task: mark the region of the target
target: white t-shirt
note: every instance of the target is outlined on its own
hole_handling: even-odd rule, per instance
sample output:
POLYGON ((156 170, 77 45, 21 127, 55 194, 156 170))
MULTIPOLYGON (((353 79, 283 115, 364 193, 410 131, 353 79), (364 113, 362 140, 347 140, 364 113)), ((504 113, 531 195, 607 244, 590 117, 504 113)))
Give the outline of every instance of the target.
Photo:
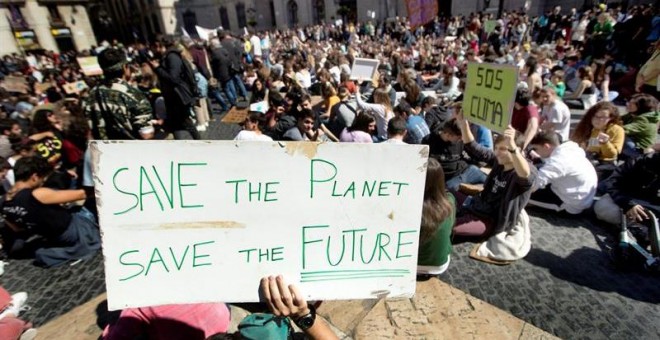
POLYGON ((596 171, 593 166, 586 157, 584 150, 574 142, 568 141, 558 146, 540 168, 536 185, 539 188, 543 188, 550 184, 552 190, 563 202, 561 208, 572 214, 578 214, 592 206, 598 182, 596 171))
POLYGON ((569 140, 570 132, 571 115, 570 110, 563 101, 557 99, 554 104, 544 107, 541 114, 542 118, 547 121, 554 123, 556 132, 560 134, 564 142, 569 140))
POLYGON ((252 141, 272 141, 274 140, 270 137, 266 135, 262 134, 258 134, 253 131, 243 130, 238 133, 238 135, 233 139, 235 140, 252 141))
POLYGON ((258 36, 254 35, 250 38, 250 42, 252 46, 253 50, 253 55, 256 56, 261 57, 262 55, 261 40, 258 36))

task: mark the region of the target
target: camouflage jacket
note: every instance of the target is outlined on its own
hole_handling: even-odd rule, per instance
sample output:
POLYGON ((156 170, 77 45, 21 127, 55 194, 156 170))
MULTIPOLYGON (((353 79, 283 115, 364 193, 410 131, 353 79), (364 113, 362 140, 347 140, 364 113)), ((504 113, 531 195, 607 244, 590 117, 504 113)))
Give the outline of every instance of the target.
POLYGON ((139 131, 142 127, 149 126, 153 117, 152 108, 148 99, 140 90, 131 86, 123 80, 115 80, 109 88, 106 84, 100 84, 93 88, 83 103, 83 109, 90 123, 94 138, 100 140, 116 139, 118 140, 141 139, 139 131))

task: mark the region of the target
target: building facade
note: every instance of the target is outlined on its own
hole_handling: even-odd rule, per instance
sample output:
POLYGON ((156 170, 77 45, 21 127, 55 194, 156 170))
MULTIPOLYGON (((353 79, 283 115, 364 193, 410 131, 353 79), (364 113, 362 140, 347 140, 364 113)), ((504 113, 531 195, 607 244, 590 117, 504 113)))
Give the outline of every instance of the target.
MULTIPOLYGON (((191 35, 196 35, 196 26, 212 29, 220 27, 240 34, 245 27, 260 30, 303 26, 342 19, 346 21, 361 21, 372 20, 379 21, 398 16, 403 17, 407 15, 406 0, 103 0, 100 13, 106 13, 112 23, 107 39, 116 38, 126 42, 137 41, 152 41, 160 34, 183 34, 184 30, 191 35)), ((588 7, 598 2, 597 0, 438 0, 439 15, 457 15, 483 11, 497 13, 500 1, 504 1, 503 7, 505 11, 525 9, 530 15, 537 15, 560 4, 564 9, 588 7)), ((652 0, 628 0, 628 5, 652 2, 652 0)), ((95 18, 94 22, 103 20, 95 18)))
POLYGON ((72 50, 84 50, 95 46, 97 42, 87 10, 91 0, 0 0, 0 55, 15 53, 21 53, 32 50, 52 50, 58 52, 64 52, 72 50))

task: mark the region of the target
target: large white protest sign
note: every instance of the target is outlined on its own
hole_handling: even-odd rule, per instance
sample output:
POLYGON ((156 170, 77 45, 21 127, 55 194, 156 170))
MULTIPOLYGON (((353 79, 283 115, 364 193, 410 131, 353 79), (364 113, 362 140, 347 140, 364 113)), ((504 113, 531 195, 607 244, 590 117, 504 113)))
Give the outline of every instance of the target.
POLYGON ((351 70, 351 79, 354 80, 364 79, 365 80, 371 80, 374 76, 377 71, 379 65, 379 61, 377 59, 373 59, 355 58, 351 70))
POLYGON ((346 299, 413 296, 415 288, 417 254, 428 147, 420 145, 388 145, 245 142, 154 141, 112 142, 91 142, 94 175, 102 235, 109 309, 166 304, 216 301, 233 302, 258 302, 259 279, 265 275, 283 274, 287 281, 298 284, 308 299, 346 299))

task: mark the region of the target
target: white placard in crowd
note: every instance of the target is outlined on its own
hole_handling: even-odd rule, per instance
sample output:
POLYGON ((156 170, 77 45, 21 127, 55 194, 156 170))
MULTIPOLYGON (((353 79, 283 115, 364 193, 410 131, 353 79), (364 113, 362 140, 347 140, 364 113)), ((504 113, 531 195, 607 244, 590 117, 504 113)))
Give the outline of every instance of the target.
POLYGON ((357 299, 383 297, 409 297, 414 295, 418 244, 428 148, 422 145, 306 143, 216 141, 92 141, 90 145, 102 236, 109 309, 167 304, 219 301, 230 302, 258 302, 259 279, 267 275, 282 274, 288 282, 298 284, 307 299, 357 299))
POLYGON ((380 63, 378 59, 373 59, 355 58, 351 70, 351 79, 354 80, 364 79, 365 80, 371 80, 374 76, 380 63))

